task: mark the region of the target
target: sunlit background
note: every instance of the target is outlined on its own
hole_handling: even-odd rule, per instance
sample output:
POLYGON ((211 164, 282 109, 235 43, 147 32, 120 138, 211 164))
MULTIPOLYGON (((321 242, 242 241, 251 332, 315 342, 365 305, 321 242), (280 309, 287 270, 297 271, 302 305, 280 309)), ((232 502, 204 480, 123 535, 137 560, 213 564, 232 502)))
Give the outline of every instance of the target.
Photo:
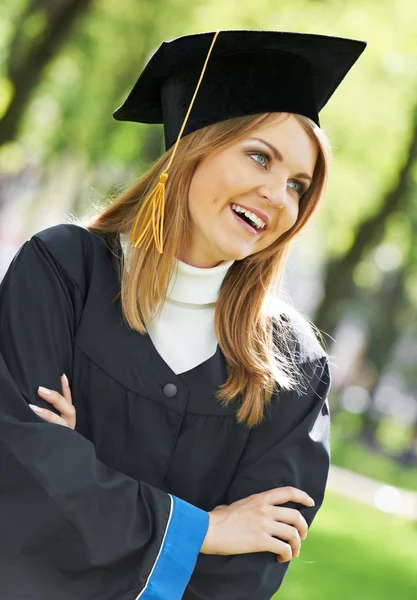
POLYGON ((35 232, 68 219, 70 215, 82 216, 129 184, 163 151, 161 127, 115 122, 111 112, 121 104, 149 56, 163 40, 198 31, 245 28, 296 31, 351 37, 368 41, 368 48, 321 114, 321 123, 333 143, 334 164, 329 191, 321 212, 294 246, 286 273, 286 288, 293 304, 312 319, 325 334, 332 362, 333 388, 330 400, 333 418, 332 469, 327 497, 299 557, 293 564, 277 597, 281 600, 380 600, 417 598, 417 74, 417 2, 411 0, 213 0, 27 0, 1 0, 0 11, 0 279, 19 246, 35 232))

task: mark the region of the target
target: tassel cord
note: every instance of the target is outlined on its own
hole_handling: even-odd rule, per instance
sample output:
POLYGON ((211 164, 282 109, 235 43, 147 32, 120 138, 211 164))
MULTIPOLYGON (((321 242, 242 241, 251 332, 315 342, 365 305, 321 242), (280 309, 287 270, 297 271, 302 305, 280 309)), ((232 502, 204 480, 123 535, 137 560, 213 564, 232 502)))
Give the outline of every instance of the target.
POLYGON ((191 101, 166 168, 161 174, 159 182, 146 198, 141 207, 136 218, 131 237, 131 243, 136 247, 141 247, 150 231, 152 224, 152 234, 144 250, 147 250, 154 239, 156 248, 159 253, 163 253, 163 228, 165 208, 165 184, 168 178, 168 171, 171 166, 177 150, 179 142, 184 130, 201 83, 213 48, 220 30, 215 33, 191 101), (139 230, 138 237, 135 238, 136 230, 140 221, 145 208, 147 208, 145 215, 140 225, 139 230))

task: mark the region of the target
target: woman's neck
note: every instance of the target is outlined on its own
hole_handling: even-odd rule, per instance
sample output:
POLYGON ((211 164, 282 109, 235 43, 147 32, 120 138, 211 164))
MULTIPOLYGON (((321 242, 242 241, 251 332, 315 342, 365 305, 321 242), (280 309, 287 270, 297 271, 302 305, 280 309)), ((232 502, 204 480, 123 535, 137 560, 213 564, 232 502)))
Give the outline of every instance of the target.
POLYGON ((172 300, 185 303, 198 304, 209 304, 217 301, 218 296, 223 280, 234 261, 224 261, 212 268, 202 268, 190 265, 176 258, 176 266, 172 280, 168 289, 167 297, 172 300))

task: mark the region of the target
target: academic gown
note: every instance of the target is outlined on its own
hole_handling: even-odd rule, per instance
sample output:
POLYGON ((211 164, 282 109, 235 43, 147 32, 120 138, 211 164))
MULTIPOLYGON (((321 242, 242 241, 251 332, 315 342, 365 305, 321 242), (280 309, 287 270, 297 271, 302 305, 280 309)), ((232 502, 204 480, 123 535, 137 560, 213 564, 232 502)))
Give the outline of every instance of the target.
POLYGON ((180 600, 269 600, 279 587, 289 564, 279 564, 274 554, 267 552, 228 556, 198 554, 208 528, 208 512, 218 504, 227 504, 272 488, 290 485, 303 489, 316 500, 313 509, 290 503, 311 523, 322 502, 329 466, 328 363, 323 351, 302 333, 297 333, 300 362, 306 378, 305 394, 275 393, 261 425, 251 428, 236 422, 237 402, 224 408, 213 394, 226 378, 226 362, 218 346, 213 356, 187 372, 176 375, 159 355, 149 336, 130 330, 123 319, 119 299, 119 254, 112 252, 101 237, 75 225, 60 225, 44 230, 25 243, 15 257, 1 285, 0 298, 0 599, 5 600, 180 600), (36 393, 39 385, 60 391, 60 374, 67 374, 77 414, 76 430, 45 422, 28 407, 28 403, 51 409, 36 393))

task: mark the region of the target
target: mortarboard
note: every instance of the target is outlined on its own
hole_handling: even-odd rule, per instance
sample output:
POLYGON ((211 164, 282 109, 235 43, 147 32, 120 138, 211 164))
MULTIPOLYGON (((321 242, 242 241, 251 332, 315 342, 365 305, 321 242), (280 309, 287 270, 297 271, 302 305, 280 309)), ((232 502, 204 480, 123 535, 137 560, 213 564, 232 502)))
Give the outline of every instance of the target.
POLYGON ((132 243, 141 246, 153 223, 154 237, 158 251, 162 253, 162 233, 165 183, 178 143, 182 136, 208 125, 234 117, 271 112, 288 112, 307 116, 319 125, 319 113, 366 47, 366 42, 349 39, 313 34, 248 30, 221 31, 183 36, 162 44, 152 56, 124 102, 112 115, 118 120, 148 123, 163 123, 167 150, 175 143, 170 162, 162 174, 158 185, 142 206, 132 234, 132 243), (135 240, 135 229, 147 205, 147 209, 141 229, 141 235, 135 240))

